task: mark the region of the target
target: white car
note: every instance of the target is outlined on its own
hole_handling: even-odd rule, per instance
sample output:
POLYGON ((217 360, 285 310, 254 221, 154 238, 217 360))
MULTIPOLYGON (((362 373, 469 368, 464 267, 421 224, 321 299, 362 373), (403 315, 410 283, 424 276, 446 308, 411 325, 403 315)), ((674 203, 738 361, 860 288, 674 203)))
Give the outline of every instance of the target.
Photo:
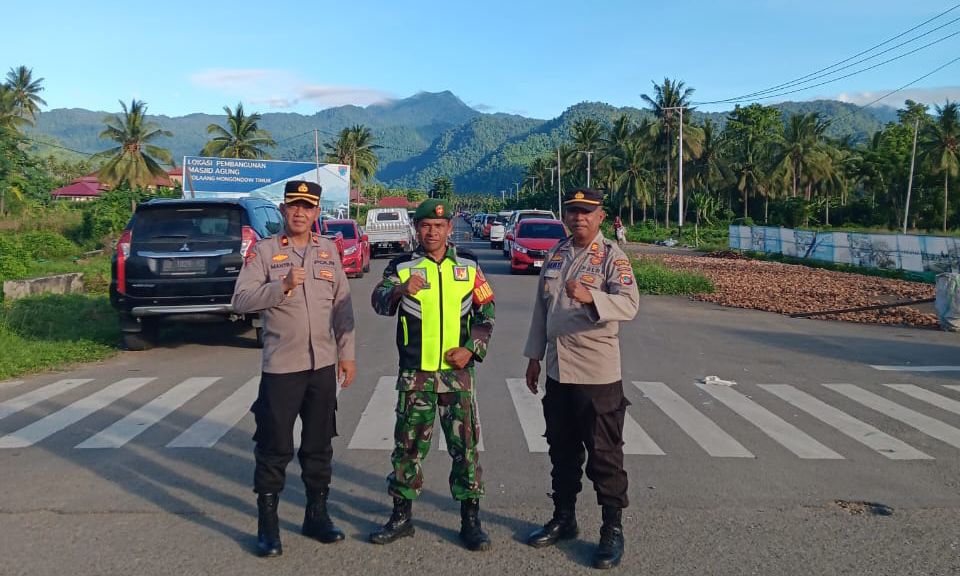
POLYGON ((496 219, 491 227, 490 234, 490 248, 495 249, 503 247, 506 230, 506 223, 513 212, 511 211, 502 211, 497 213, 496 219))
POLYGON ((511 258, 511 242, 516 230, 516 226, 519 221, 529 218, 536 218, 557 219, 553 212, 548 210, 524 209, 526 210, 515 210, 505 224, 505 232, 504 239, 502 243, 504 257, 511 258))

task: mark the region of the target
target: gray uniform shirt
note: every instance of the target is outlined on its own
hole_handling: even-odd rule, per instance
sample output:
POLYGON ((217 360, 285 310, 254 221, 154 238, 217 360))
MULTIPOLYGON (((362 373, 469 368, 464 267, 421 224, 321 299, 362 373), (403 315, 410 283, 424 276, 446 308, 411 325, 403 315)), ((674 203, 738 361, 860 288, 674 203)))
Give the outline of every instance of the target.
POLYGON ((618 246, 599 233, 590 245, 581 249, 574 247, 570 239, 561 241, 547 256, 540 274, 532 319, 524 354, 528 358, 539 360, 546 359, 546 374, 558 382, 572 384, 608 384, 621 380, 621 367, 619 343, 619 321, 631 321, 638 311, 639 295, 629 259, 618 246), (565 288, 566 281, 576 278, 589 289, 594 300, 592 304, 584 305, 568 297, 565 288))
POLYGON ((235 287, 232 304, 237 313, 260 312, 264 323, 264 343, 262 371, 269 373, 288 373, 317 369, 334 364, 339 360, 353 360, 355 356, 355 325, 349 284, 338 255, 336 245, 328 239, 314 234, 308 243, 302 262, 306 275, 304 283, 288 293, 283 292, 282 279, 292 267, 301 264, 301 258, 294 251, 292 243, 285 235, 274 236, 256 243, 248 253, 235 287))

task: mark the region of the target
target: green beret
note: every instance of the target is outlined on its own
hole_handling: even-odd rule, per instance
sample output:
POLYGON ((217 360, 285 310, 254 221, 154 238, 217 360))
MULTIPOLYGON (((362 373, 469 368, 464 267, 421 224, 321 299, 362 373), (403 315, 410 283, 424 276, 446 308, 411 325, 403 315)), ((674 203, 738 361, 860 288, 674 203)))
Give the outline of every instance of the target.
POLYGON ((440 218, 449 220, 452 219, 452 214, 445 200, 432 198, 423 201, 416 210, 414 216, 414 221, 425 219, 435 219, 440 218))

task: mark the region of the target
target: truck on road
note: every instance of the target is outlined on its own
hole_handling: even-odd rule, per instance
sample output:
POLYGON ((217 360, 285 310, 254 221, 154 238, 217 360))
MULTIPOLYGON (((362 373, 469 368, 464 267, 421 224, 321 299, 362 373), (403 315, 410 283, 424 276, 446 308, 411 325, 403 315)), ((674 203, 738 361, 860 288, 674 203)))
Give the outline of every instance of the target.
POLYGON ((380 253, 397 252, 410 252, 414 250, 417 244, 415 232, 409 214, 405 208, 374 208, 367 213, 366 224, 363 231, 368 237, 371 253, 371 258, 380 253))

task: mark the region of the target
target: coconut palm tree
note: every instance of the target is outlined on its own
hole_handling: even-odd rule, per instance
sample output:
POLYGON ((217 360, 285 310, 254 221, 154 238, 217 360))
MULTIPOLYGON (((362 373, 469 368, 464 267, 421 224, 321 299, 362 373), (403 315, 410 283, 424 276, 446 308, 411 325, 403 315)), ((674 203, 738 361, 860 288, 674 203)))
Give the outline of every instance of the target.
POLYGON ((923 131, 923 147, 925 159, 931 164, 934 173, 943 173, 944 180, 943 209, 943 232, 947 231, 949 178, 957 176, 960 171, 960 118, 958 112, 958 103, 947 100, 943 107, 936 106, 937 117, 935 121, 924 126, 923 131))
POLYGON ((153 184, 158 177, 163 177, 167 174, 161 164, 173 165, 170 151, 151 143, 161 136, 172 136, 171 132, 161 129, 158 124, 146 120, 146 103, 133 98, 129 108, 121 101, 122 114, 105 117, 104 122, 107 127, 100 133, 99 138, 114 140, 119 146, 98 153, 91 159, 107 159, 97 174, 101 182, 114 186, 126 181, 131 187, 147 187, 153 184))
POLYGON ((277 146, 268 131, 259 128, 258 123, 261 119, 261 115, 257 112, 246 116, 242 103, 238 103, 235 113, 229 106, 223 106, 227 116, 226 128, 216 124, 208 124, 207 133, 216 135, 202 148, 201 155, 229 158, 252 159, 270 157, 264 148, 277 146))
POLYGON ((650 201, 650 190, 654 180, 653 175, 649 168, 649 161, 651 144, 647 138, 649 131, 649 124, 645 123, 635 130, 618 147, 616 154, 611 156, 611 168, 616 175, 613 188, 617 191, 618 205, 628 208, 630 225, 634 225, 634 207, 638 202, 642 209, 642 217, 645 222, 647 218, 647 207, 650 201))
POLYGON ((16 132, 20 126, 29 123, 29 120, 21 116, 18 111, 16 104, 14 91, 5 84, 0 84, 0 129, 13 131, 16 132))
POLYGON ((375 174, 380 161, 374 152, 382 147, 375 143, 373 135, 369 128, 363 125, 355 125, 351 127, 343 128, 333 142, 325 143, 326 153, 326 161, 348 165, 350 169, 351 189, 358 189, 358 199, 362 190, 362 184, 375 174))
POLYGON ((35 122, 40 105, 46 106, 46 102, 38 95, 44 88, 40 85, 44 78, 32 79, 32 69, 23 66, 8 70, 6 78, 6 84, 13 94, 14 107, 18 116, 28 120, 31 125, 35 122))
POLYGON ((812 188, 811 173, 815 171, 815 165, 821 165, 828 160, 823 143, 823 135, 830 122, 822 120, 816 112, 807 114, 793 114, 788 118, 783 136, 778 140, 776 150, 777 166, 791 177, 792 183, 792 196, 796 198, 798 186, 803 184, 802 180, 805 170, 808 175, 808 180, 805 195, 805 200, 809 201, 812 188))
POLYGON ((673 182, 671 164, 675 148, 674 143, 680 128, 681 107, 684 126, 684 145, 686 149, 682 151, 683 157, 699 155, 698 145, 700 133, 693 125, 689 126, 694 108, 690 106, 690 99, 695 89, 686 87, 684 82, 665 78, 661 86, 653 82, 654 95, 641 94, 641 98, 648 106, 656 118, 654 129, 658 137, 657 144, 666 160, 665 201, 665 225, 669 228, 669 208, 673 198, 672 193, 673 182))
POLYGON ((565 164, 569 164, 568 173, 572 173, 575 182, 582 182, 586 184, 592 184, 587 176, 588 168, 588 161, 591 169, 598 162, 603 144, 604 132, 602 124, 597 119, 588 117, 574 122, 571 129, 571 134, 573 142, 572 149, 568 151, 565 164))

